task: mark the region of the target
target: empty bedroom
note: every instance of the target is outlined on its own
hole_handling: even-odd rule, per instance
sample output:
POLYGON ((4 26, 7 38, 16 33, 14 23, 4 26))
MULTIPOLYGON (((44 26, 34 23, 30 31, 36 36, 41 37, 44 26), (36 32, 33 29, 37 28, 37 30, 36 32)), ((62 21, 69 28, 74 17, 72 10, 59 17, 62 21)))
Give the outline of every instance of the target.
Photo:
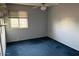
POLYGON ((0 3, 0 56, 79 56, 79 3, 0 3))

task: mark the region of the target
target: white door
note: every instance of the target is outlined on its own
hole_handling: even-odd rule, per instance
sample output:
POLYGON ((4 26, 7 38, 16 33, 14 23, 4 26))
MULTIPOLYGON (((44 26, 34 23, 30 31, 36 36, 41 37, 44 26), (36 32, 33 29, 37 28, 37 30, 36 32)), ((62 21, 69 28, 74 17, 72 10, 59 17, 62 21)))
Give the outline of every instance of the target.
POLYGON ((1 26, 0 28, 0 56, 2 56, 2 50, 1 47, 2 49, 1 44, 1 26))
POLYGON ((0 37, 1 41, 0 39, 1 43, 1 51, 3 56, 5 56, 6 48, 6 42, 5 29, 4 21, 5 20, 1 19, 1 23, 0 27, 1 31, 0 33, 0 37))

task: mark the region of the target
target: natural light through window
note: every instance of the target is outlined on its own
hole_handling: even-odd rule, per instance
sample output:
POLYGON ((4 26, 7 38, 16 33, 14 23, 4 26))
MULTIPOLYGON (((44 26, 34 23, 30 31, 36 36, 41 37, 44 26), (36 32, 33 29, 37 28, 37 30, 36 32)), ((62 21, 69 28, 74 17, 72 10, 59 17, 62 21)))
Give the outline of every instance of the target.
POLYGON ((18 28, 19 27, 19 23, 17 18, 10 18, 11 27, 14 28, 18 28))
POLYGON ((20 28, 28 28, 28 23, 26 22, 28 22, 26 18, 20 18, 19 20, 20 28))
POLYGON ((10 16, 12 16, 8 19, 10 19, 10 21, 11 28, 28 28, 28 20, 27 13, 23 11, 21 11, 17 13, 17 12, 12 13, 11 11, 10 16), (14 16, 17 14, 18 14, 18 16, 14 16))

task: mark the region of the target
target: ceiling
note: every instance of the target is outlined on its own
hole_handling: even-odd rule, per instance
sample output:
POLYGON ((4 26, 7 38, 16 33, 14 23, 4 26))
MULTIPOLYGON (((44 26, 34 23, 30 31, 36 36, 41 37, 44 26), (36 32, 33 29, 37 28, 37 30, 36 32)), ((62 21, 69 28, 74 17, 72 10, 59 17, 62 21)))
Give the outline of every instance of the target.
MULTIPOLYGON (((24 5, 35 6, 41 6, 42 3, 18 3, 16 4, 24 5)), ((53 6, 58 5, 58 3, 46 3, 46 6, 53 6)))

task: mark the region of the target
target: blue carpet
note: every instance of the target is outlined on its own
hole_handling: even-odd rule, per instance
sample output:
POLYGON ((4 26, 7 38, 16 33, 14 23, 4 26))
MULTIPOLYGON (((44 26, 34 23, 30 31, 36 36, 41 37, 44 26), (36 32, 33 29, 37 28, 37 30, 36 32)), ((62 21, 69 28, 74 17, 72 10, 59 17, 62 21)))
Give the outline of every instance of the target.
POLYGON ((8 43, 7 45, 6 56, 79 56, 79 51, 77 51, 71 48, 56 41, 52 39, 47 37, 42 37, 44 38, 40 38, 27 40, 16 42, 8 43))

